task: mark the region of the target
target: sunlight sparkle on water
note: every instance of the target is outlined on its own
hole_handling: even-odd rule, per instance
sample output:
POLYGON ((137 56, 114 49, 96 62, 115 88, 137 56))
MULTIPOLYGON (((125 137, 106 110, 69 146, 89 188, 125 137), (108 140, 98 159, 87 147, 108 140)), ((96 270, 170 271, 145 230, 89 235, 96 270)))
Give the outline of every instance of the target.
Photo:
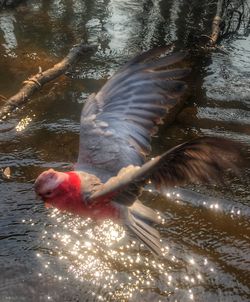
POLYGON ((211 204, 209 207, 212 209, 218 209, 219 207, 219 206, 216 202, 215 204, 211 204))
POLYGON ((190 291, 190 295, 189 296, 192 301, 194 298, 194 296, 191 290, 190 291))
POLYGON ((16 131, 19 132, 23 131, 30 123, 32 120, 33 119, 27 116, 26 117, 21 119, 17 125, 16 127, 16 131))
MULTIPOLYGON (((182 281, 177 281, 175 272, 176 266, 183 265, 175 255, 170 247, 166 244, 162 249, 162 257, 154 257, 145 247, 145 246, 136 240, 129 240, 129 236, 125 235, 125 231, 120 225, 108 220, 101 223, 97 224, 90 219, 85 219, 68 214, 63 214, 56 210, 51 212, 50 218, 51 222, 42 233, 42 238, 43 246, 47 246, 45 255, 40 249, 36 255, 42 265, 42 269, 38 274, 39 277, 50 274, 60 283, 73 278, 77 281, 88 285, 91 289, 91 293, 97 300, 106 301, 103 295, 97 295, 95 289, 102 288, 110 298, 115 301, 120 300, 129 300, 134 296, 146 294, 150 289, 158 287, 159 281, 155 276, 156 271, 160 279, 162 290, 167 295, 177 291, 181 288, 179 282, 185 284, 185 287, 194 286, 201 278, 198 265, 192 256, 187 258, 187 262, 190 268, 190 273, 186 272, 182 277, 182 281), (58 261, 60 261, 60 269, 58 272, 58 261)), ((188 292, 188 287, 186 290, 187 298, 193 300, 193 293, 188 292)), ((29 220, 30 225, 35 221, 29 220)))

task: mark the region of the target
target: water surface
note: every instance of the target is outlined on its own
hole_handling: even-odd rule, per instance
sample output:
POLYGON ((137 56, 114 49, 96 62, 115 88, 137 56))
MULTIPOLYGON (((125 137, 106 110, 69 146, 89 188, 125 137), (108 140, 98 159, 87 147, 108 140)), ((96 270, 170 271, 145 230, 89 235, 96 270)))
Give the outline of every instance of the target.
MULTIPOLYGON (((27 105, 0 124, 0 169, 10 168, 11 178, 0 177, 0 201, 0 301, 250 301, 250 250, 249 165, 245 164, 243 177, 229 177, 226 185, 196 187, 195 190, 206 195, 182 198, 177 195, 174 201, 156 194, 145 193, 142 198, 146 204, 164 213, 167 219, 159 226, 164 248, 163 257, 156 258, 119 226, 109 221, 98 225, 91 221, 47 209, 34 198, 33 183, 39 173, 50 167, 61 170, 68 170, 77 158, 80 110, 88 95, 100 88, 119 66, 141 50, 174 42, 179 49, 187 48, 202 33, 209 33, 212 8, 204 1, 100 1, 61 0, 43 1, 36 0, 27 2, 13 10, 0 11, 0 95, 8 97, 17 92, 23 80, 38 71, 40 65, 44 70, 59 61, 73 45, 84 39, 99 46, 97 53, 91 56, 86 56, 63 77, 54 81, 35 94, 27 105)), ((227 137, 246 144, 245 156, 249 158, 250 132, 250 37, 246 35, 237 35, 223 42, 218 50, 194 53, 187 63, 192 65, 194 70, 189 79, 190 95, 183 109, 172 124, 161 128, 158 136, 153 139, 152 155, 158 154, 179 143, 198 136, 207 135, 227 137)))

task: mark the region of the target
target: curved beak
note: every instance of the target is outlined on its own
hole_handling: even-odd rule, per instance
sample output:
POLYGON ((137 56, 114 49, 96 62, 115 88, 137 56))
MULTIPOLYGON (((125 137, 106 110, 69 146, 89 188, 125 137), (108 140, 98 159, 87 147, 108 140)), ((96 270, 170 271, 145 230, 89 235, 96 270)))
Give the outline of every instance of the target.
POLYGON ((46 202, 44 203, 46 208, 48 209, 49 208, 53 208, 53 207, 50 203, 46 202))

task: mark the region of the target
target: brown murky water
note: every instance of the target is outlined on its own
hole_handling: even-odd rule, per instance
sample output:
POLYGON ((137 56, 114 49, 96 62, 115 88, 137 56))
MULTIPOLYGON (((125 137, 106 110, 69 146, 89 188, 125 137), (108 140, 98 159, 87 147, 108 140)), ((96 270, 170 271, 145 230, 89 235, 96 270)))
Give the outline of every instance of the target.
MULTIPOLYGON (((33 0, 13 10, 0 11, 0 95, 11 96, 19 89, 20 83, 30 75, 37 72, 40 65, 44 70, 61 59, 72 45, 83 39, 99 45, 99 51, 90 57, 85 57, 65 76, 48 85, 33 97, 30 103, 0 124, 0 169, 10 167, 11 179, 0 177, 0 301, 250 301, 250 212, 249 165, 245 164, 244 177, 228 179, 227 185, 194 188, 205 195, 189 196, 190 191, 182 198, 182 191, 176 201, 146 192, 144 196, 145 203, 163 212, 168 219, 159 228, 162 235, 164 250, 163 257, 156 258, 137 242, 128 239, 121 227, 109 221, 99 225, 87 220, 45 209, 35 198, 32 185, 38 173, 50 167, 62 170, 67 169, 77 159, 80 110, 87 96, 100 88, 109 76, 125 61, 141 50, 176 41, 177 48, 185 48, 196 35, 209 32, 210 6, 204 1, 101 1, 59 0, 43 1, 33 0)), ((245 155, 249 157, 250 129, 250 36, 238 35, 222 43, 223 50, 196 54, 191 59, 194 71, 189 80, 191 91, 185 106, 172 125, 162 127, 157 138, 153 139, 153 154, 157 154, 176 144, 197 136, 206 135, 224 136, 246 144, 245 155)))

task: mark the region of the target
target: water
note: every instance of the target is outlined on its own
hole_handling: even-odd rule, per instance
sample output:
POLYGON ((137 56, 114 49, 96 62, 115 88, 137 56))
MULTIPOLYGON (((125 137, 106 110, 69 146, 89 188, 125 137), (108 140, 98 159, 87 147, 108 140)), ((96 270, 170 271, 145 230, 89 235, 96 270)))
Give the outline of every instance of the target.
MULTIPOLYGON (((37 1, 28 1, 14 10, 3 10, 0 14, 0 95, 8 97, 17 92, 23 80, 37 72, 40 65, 44 70, 59 61, 72 45, 83 39, 99 45, 99 51, 90 57, 86 56, 64 77, 58 79, 33 96, 30 102, 0 125, 0 166, 1 170, 0 187, 1 196, 0 211, 0 301, 250 301, 250 285, 249 164, 244 164, 242 177, 229 177, 226 185, 196 187, 195 190, 210 197, 199 195, 190 198, 175 192, 174 198, 163 197, 156 193, 145 192, 142 197, 146 204, 164 213, 167 218, 159 227, 164 248, 162 257, 156 258, 123 230, 120 226, 108 221, 98 225, 91 221, 47 209, 34 198, 33 183, 39 172, 51 167, 61 170, 68 170, 77 158, 78 146, 79 116, 82 105, 90 93, 97 91, 120 65, 140 50, 176 41, 177 48, 183 48, 191 43, 197 35, 208 32, 212 13, 211 7, 204 1, 126 1, 57 1, 37 1), (3 172, 6 167, 10 167, 10 178, 4 177, 3 172)), ((170 147, 194 137, 208 134, 232 138, 245 144, 245 156, 249 158, 250 132, 250 95, 249 91, 250 39, 248 35, 240 35, 223 42, 218 51, 195 53, 189 60, 193 66, 193 73, 189 81, 190 95, 183 109, 173 124, 162 127, 158 136, 153 139, 153 155, 159 154, 170 147)))

